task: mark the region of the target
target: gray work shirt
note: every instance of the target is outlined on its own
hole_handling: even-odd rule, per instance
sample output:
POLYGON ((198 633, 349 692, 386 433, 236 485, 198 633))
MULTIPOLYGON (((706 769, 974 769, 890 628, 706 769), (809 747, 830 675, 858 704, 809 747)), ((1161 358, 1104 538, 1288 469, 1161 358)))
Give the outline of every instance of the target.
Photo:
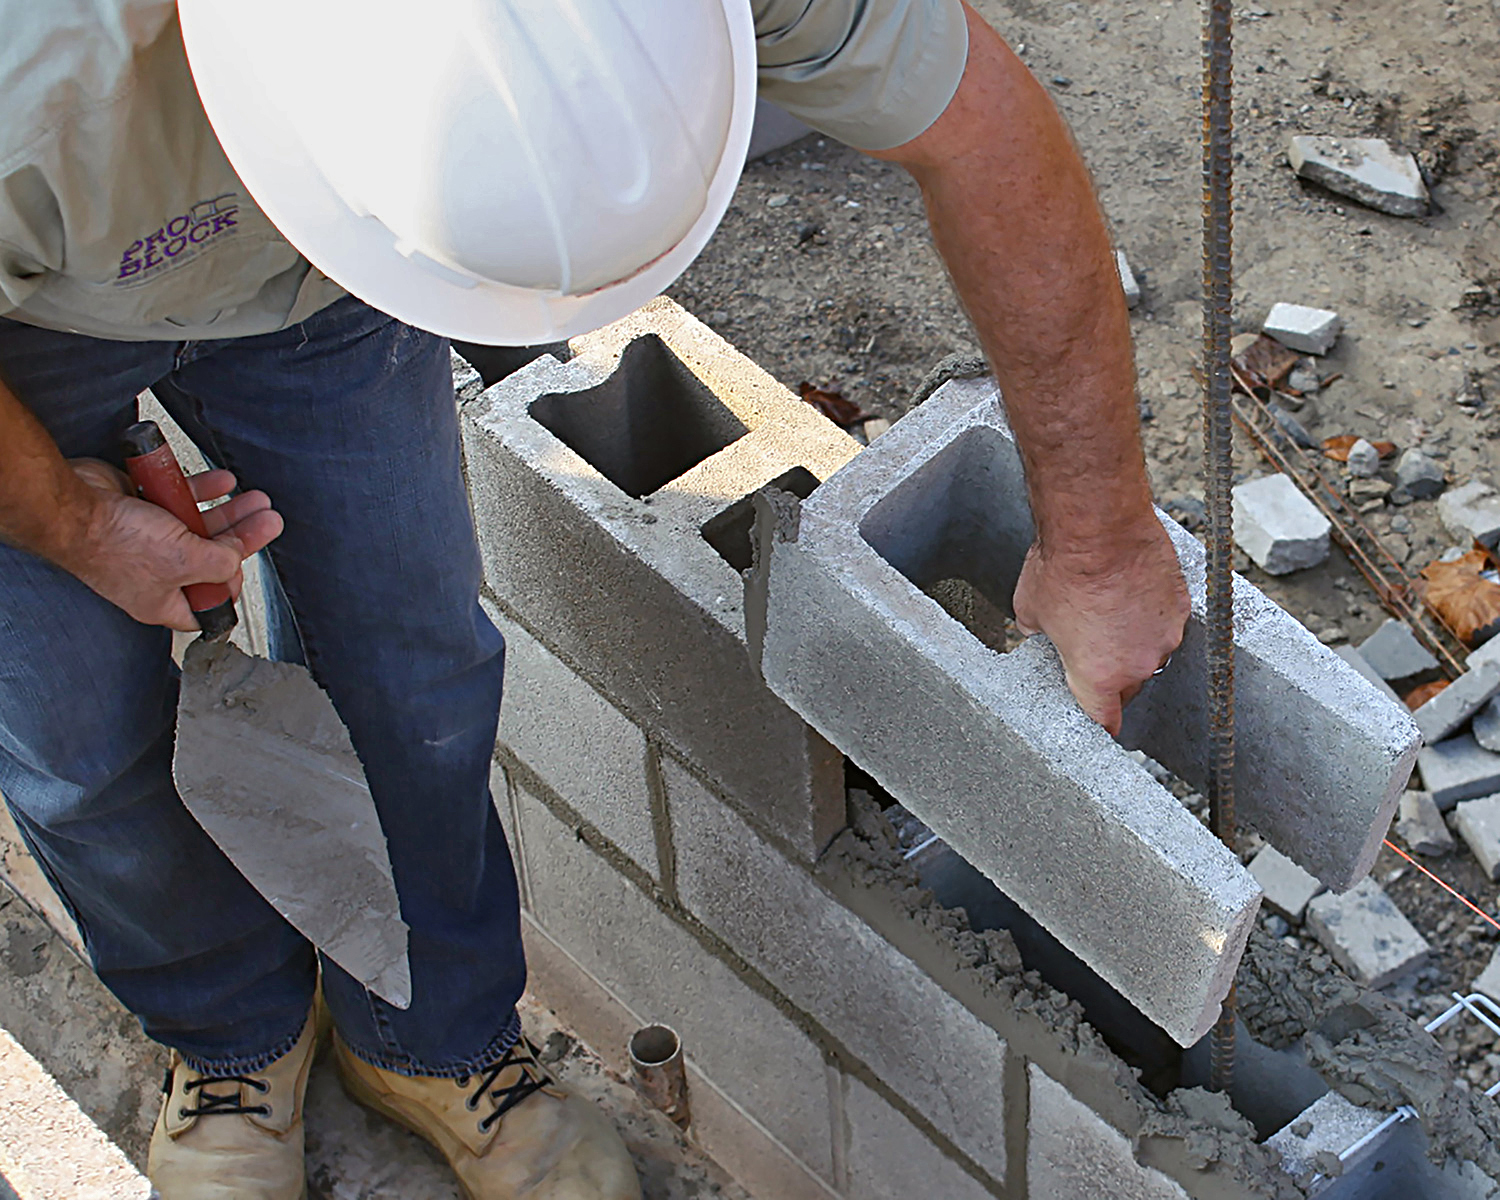
MULTIPOLYGON (((285 241, 253 201, 219 146, 193 85, 177 22, 175 0, 0 0, 0 315, 44 327, 119 340, 176 340, 245 336, 270 332, 298 322, 344 293, 285 241)), ((920 134, 942 113, 955 93, 968 53, 961 0, 750 0, 757 30, 760 94, 839 140, 869 151, 892 148, 920 134)))

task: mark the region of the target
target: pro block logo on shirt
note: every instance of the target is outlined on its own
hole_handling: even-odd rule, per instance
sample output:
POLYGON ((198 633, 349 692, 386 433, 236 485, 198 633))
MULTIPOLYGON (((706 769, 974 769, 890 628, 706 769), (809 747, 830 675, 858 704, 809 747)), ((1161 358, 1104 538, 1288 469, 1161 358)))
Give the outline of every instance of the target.
POLYGON ((187 212, 174 217, 157 230, 131 244, 122 255, 115 285, 138 283, 194 256, 214 242, 234 235, 241 201, 237 193, 227 193, 211 199, 198 202, 187 212))

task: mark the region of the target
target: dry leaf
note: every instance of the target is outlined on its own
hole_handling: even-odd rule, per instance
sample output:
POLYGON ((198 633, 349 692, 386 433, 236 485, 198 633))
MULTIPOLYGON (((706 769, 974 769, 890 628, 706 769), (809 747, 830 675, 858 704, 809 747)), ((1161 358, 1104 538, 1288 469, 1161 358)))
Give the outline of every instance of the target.
POLYGON ((847 428, 873 415, 847 399, 838 391, 818 388, 804 380, 798 387, 802 399, 815 407, 838 426, 847 428))
POLYGON ((1492 568, 1494 562, 1484 549, 1477 548, 1451 562, 1433 562, 1422 570, 1422 591, 1425 604, 1443 620, 1466 645, 1471 647, 1500 630, 1500 584, 1484 578, 1483 572, 1492 568))
POLYGON ((1322 443, 1325 456, 1339 462, 1347 462, 1349 451, 1360 438, 1356 435, 1344 434, 1326 438, 1322 443))
POLYGON ((1409 709, 1413 711, 1420 707, 1448 686, 1450 681, 1441 679, 1418 686, 1404 697, 1404 702, 1409 709))
POLYGON ((1258 337, 1240 354, 1235 356, 1235 363, 1257 383, 1278 390, 1282 388, 1287 377, 1301 356, 1263 333, 1258 337))
POLYGON ((1371 443, 1377 451, 1382 459, 1391 457, 1397 452, 1397 447, 1395 443, 1385 440, 1376 440, 1371 443))

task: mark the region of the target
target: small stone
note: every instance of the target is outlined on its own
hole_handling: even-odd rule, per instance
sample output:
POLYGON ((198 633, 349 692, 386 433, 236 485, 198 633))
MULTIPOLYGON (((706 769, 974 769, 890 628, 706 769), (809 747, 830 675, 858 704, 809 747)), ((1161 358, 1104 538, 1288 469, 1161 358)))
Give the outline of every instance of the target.
POLYGON ((1325 890, 1324 885, 1295 862, 1268 844, 1259 851, 1249 865, 1249 870, 1265 892, 1264 903, 1273 912, 1294 923, 1300 923, 1310 902, 1325 890))
POLYGON ((1299 363, 1289 374, 1287 378, 1287 386, 1292 390, 1306 394, 1316 393, 1321 387, 1321 381, 1315 367, 1299 363))
POLYGON ((1271 404, 1267 408, 1277 425, 1295 444, 1304 449, 1315 450, 1320 448, 1320 444, 1311 435, 1303 424, 1283 407, 1277 404, 1271 404))
POLYGON ((1483 748, 1492 752, 1500 752, 1500 700, 1492 699, 1475 715, 1472 724, 1472 733, 1477 743, 1483 748))
POLYGON ((1449 811, 1460 801, 1500 793, 1500 755, 1481 748, 1470 734, 1463 734, 1425 747, 1418 753, 1418 766, 1424 786, 1441 811, 1449 811))
POLYGON ((782 193, 770 196, 766 202, 767 207, 772 208, 778 208, 786 206, 790 201, 790 195, 782 193))
POLYGON ((1133 309, 1139 304, 1142 294, 1139 284, 1123 251, 1116 250, 1115 254, 1118 273, 1128 308, 1133 309))
POLYGON ((863 424, 863 431, 868 441, 872 442, 891 428, 892 422, 884 418, 874 417, 866 420, 863 424))
POLYGON ((1359 982, 1377 989, 1423 966, 1430 955, 1430 946, 1378 885, 1367 877, 1344 895, 1325 893, 1310 902, 1307 912, 1308 929, 1336 961, 1359 982))
POLYGON ((1190 531, 1194 532, 1204 527, 1207 519, 1206 506, 1202 499, 1192 496, 1182 496, 1169 499, 1164 506, 1167 513, 1190 531))
POLYGON ((1328 558, 1330 547, 1330 523, 1284 473, 1245 482, 1233 488, 1233 534, 1235 542, 1264 570, 1271 574, 1283 574, 1317 565, 1328 558))
POLYGON ((1385 480, 1370 478, 1354 478, 1349 481, 1348 493, 1351 500, 1360 505, 1368 504, 1372 502, 1383 502, 1393 489, 1391 483, 1385 480))
POLYGON ((1290 927, 1287 921, 1279 915, 1271 914, 1265 918, 1264 925, 1266 932, 1273 938, 1282 938, 1289 933, 1290 927))
POLYGON ((1396 828, 1398 834, 1414 852, 1430 856, 1444 855, 1455 847, 1454 839, 1430 794, 1424 791, 1408 790, 1402 794, 1396 828))
POLYGON ((1299 135, 1291 138, 1288 150, 1289 163, 1299 176, 1370 207, 1393 215, 1412 217, 1425 215, 1429 208, 1429 196, 1415 159, 1409 154, 1397 151, 1381 139, 1299 135))
POLYGON ((1402 514, 1398 514, 1393 516, 1390 523, 1392 532, 1401 535, 1411 534, 1413 527, 1409 518, 1402 514))
POLYGON ((1500 1004, 1500 949, 1497 949, 1488 965, 1484 971, 1473 984, 1473 990, 1485 995, 1495 1002, 1500 1004))
POLYGON ((1495 548, 1500 541, 1500 496, 1493 487, 1481 481, 1474 480, 1446 492, 1438 499, 1438 514, 1443 524, 1453 536, 1466 540, 1478 541, 1490 548, 1495 548))
POLYGON ((1346 464, 1351 474, 1361 478, 1371 478, 1378 472, 1380 464, 1380 454, 1378 449, 1364 438, 1360 438, 1349 448, 1346 464))
POLYGON ((1435 677, 1439 669, 1438 661, 1417 638, 1405 622, 1392 618, 1384 622, 1378 630, 1358 646, 1360 653, 1373 670, 1396 689, 1404 691, 1435 677))
POLYGON ((1396 469, 1397 485, 1413 498, 1425 499, 1440 495, 1446 486, 1446 474, 1441 464, 1414 446, 1401 453, 1396 469))
POLYGON ((1273 305, 1263 324, 1262 331, 1287 347, 1305 353, 1323 355, 1330 349, 1338 337, 1341 327, 1341 319, 1336 312, 1305 306, 1279 302, 1273 305))
POLYGON ((1455 828, 1465 841, 1490 880, 1500 880, 1500 794, 1466 801, 1456 805, 1455 828))

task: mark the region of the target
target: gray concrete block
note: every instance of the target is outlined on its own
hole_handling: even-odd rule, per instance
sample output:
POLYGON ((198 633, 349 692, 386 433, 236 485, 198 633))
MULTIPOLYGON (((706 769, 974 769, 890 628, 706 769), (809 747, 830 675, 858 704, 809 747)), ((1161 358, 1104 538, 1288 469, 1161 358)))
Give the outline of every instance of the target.
POLYGON ((1033 1063, 1029 1066, 1030 1100, 1027 1170, 1029 1200, 1188 1200, 1188 1193, 1169 1177, 1136 1161, 1129 1140, 1033 1063))
MULTIPOLYGON (((940 1197, 944 1200, 991 1200, 993 1193, 935 1146, 899 1112, 857 1079, 845 1078, 844 1116, 847 1133, 847 1195, 862 1200, 907 1200, 921 1196, 940 1197)), ((998 1124, 993 1132, 997 1139, 1004 1135, 998 1124)))
POLYGON ((1465 541, 1476 541, 1494 549, 1500 541, 1500 494, 1488 484, 1478 480, 1473 480, 1442 494, 1437 503, 1439 518, 1452 535, 1465 541))
POLYGON ((537 924, 587 972, 625 1005, 640 1023, 664 1022, 680 1032, 687 1058, 809 1168, 832 1182, 832 1137, 828 1084, 822 1052, 774 1004, 755 991, 563 825, 537 800, 522 789, 517 793, 522 842, 537 924))
POLYGON ((1383 891, 1368 878, 1344 895, 1324 894, 1308 904, 1307 928, 1350 976, 1371 988, 1379 988, 1423 966, 1430 953, 1430 946, 1383 891))
POLYGON ((1500 878, 1500 794, 1459 803, 1456 808, 1455 825, 1457 831, 1469 847, 1481 867, 1492 881, 1500 878))
POLYGON ((1441 811, 1449 811, 1460 801, 1500 793, 1500 755, 1481 748, 1472 735, 1466 733, 1423 748, 1418 757, 1418 766, 1424 787, 1441 811))
POLYGON ((647 745, 643 732, 516 623, 485 602, 486 610, 506 641, 505 682, 498 739, 582 816, 649 873, 659 875, 651 799, 646 770, 647 745))
POLYGON ((825 891, 807 871, 782 856, 675 763, 663 763, 677 862, 677 887, 683 904, 793 1001, 812 1016, 964 1152, 997 1178, 1004 1178, 1005 1042, 907 957, 825 891))
POLYGON ((1262 332, 1291 349, 1307 354, 1323 355, 1331 349, 1341 330, 1341 319, 1336 312, 1308 306, 1279 302, 1273 305, 1263 323, 1262 332))
POLYGON ((1398 704, 1402 703, 1401 698, 1389 684, 1377 673, 1358 649, 1350 644, 1333 647, 1333 652, 1355 670, 1389 700, 1398 704))
POLYGON ((1483 994, 1500 1005, 1500 948, 1497 948, 1485 969, 1474 982, 1471 990, 1483 994))
POLYGON ((1491 655, 1481 658, 1481 650, 1469 655, 1468 670, 1411 713, 1427 744, 1437 743, 1458 730, 1500 691, 1500 663, 1491 655))
POLYGON ((1233 538, 1256 564, 1269 573, 1279 575, 1318 565, 1326 559, 1330 551, 1330 523, 1287 476, 1278 473, 1245 482, 1233 488, 1233 538))
POLYGON ((496 384, 464 409, 465 453, 487 581, 499 597, 567 662, 633 718, 697 766, 750 814, 810 859, 844 824, 842 757, 765 688, 747 655, 739 568, 749 565, 749 494, 772 480, 803 494, 859 451, 858 444, 671 302, 660 299, 617 324, 573 341, 576 357, 566 364, 544 357, 496 384))
POLYGON ((1426 215, 1430 197, 1412 154, 1397 151, 1382 139, 1295 135, 1289 140, 1288 161, 1298 175, 1367 206, 1393 215, 1412 217, 1426 215))
MULTIPOLYGON (((1309 1181, 1318 1174, 1328 1175, 1332 1161, 1369 1136, 1385 1122, 1388 1113, 1355 1105, 1337 1091, 1329 1091, 1267 1140, 1267 1146, 1281 1155, 1284 1170, 1295 1179, 1309 1181)), ((1347 1166, 1354 1168, 1359 1165, 1352 1160, 1347 1166)), ((1370 1153, 1378 1153, 1378 1147, 1370 1147, 1370 1153)))
POLYGON ((1280 852, 1273 846, 1267 845, 1259 851, 1249 865, 1250 872, 1264 890, 1264 900, 1267 907, 1292 922, 1300 923, 1311 900, 1326 890, 1322 883, 1280 852))
POLYGON ((1418 447, 1409 447, 1399 457, 1396 469, 1397 487, 1413 498, 1420 499, 1432 498, 1442 493, 1447 485, 1446 473, 1442 463, 1425 454, 1418 447))
POLYGON ((1479 746, 1492 752, 1500 752, 1500 700, 1492 699, 1474 715, 1471 727, 1472 734, 1479 746))
POLYGON ((1359 646, 1359 652, 1378 676, 1396 688, 1407 689, 1436 676, 1439 670, 1439 662, 1420 641, 1404 621, 1392 618, 1387 620, 1359 646))
POLYGON ((1396 832, 1414 852, 1426 855, 1441 855, 1450 852, 1455 847, 1455 841, 1431 795, 1425 791, 1409 790, 1401 796, 1396 832))
POLYGON ((1002 656, 987 647, 920 589, 957 578, 999 606, 1006 606, 1032 534, 1019 456, 1005 428, 992 383, 947 384, 802 505, 798 538, 775 543, 770 558, 763 665, 769 684, 954 848, 1182 1044, 1191 1044, 1212 1024, 1254 918, 1260 892, 1241 864, 1073 702, 1051 643, 1037 638, 1002 656))

